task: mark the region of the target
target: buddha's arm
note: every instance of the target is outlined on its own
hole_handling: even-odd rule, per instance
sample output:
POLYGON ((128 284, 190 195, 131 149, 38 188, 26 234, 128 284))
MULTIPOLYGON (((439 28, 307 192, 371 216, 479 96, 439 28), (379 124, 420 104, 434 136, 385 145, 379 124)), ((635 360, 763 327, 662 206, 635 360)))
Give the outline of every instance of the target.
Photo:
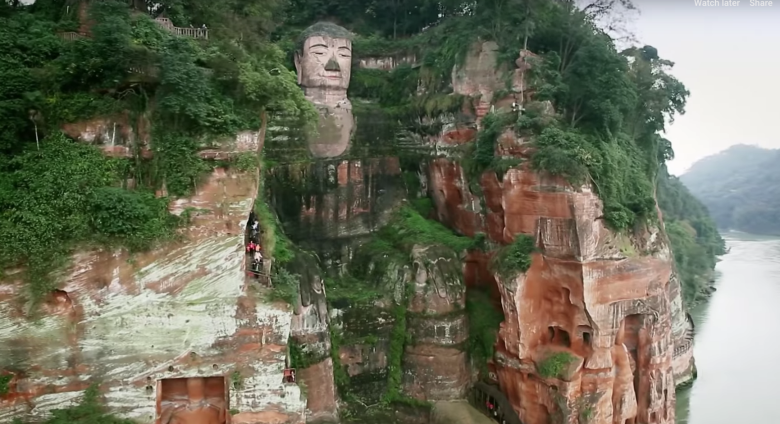
POLYGON ((173 418, 174 414, 185 407, 185 405, 172 405, 164 409, 161 416, 160 424, 170 424, 173 418))

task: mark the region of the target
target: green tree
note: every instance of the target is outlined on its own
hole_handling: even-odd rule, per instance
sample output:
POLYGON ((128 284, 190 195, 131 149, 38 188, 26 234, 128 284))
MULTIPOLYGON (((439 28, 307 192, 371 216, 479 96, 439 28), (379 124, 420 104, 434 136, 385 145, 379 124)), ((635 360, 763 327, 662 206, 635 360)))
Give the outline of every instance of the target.
POLYGON ((658 204, 662 211, 667 234, 673 247, 676 266, 682 285, 684 302, 689 306, 700 299, 709 285, 712 271, 716 262, 716 257, 725 253, 725 244, 705 206, 693 196, 677 177, 669 175, 664 166, 658 176, 657 196, 658 204))
MULTIPOLYGON (((56 409, 51 412, 51 417, 42 423, 44 424, 134 424, 134 420, 122 419, 108 413, 106 409, 100 402, 99 395, 98 386, 94 384, 86 390, 82 399, 78 405, 65 409, 56 409)), ((13 424, 25 424, 20 420, 15 420, 13 424)))
POLYGON ((310 124, 317 116, 295 83, 294 75, 286 66, 286 55, 270 41, 270 35, 280 22, 284 2, 176 0, 157 2, 109 0, 89 2, 90 35, 70 42, 57 37, 57 31, 72 31, 78 27, 76 2, 68 0, 41 0, 30 6, 3 3, 0 16, 0 207, 0 267, 25 265, 32 294, 37 298, 53 287, 54 277, 73 249, 98 243, 144 249, 172 235, 179 219, 166 212, 167 199, 158 199, 151 193, 165 184, 171 196, 188 195, 212 165, 199 158, 197 151, 244 130, 259 130, 266 112, 288 113, 310 124), (97 148, 68 140, 60 131, 63 125, 99 118, 116 119, 120 115, 130 123, 137 140, 149 138, 153 160, 142 157, 140 145, 131 147, 136 156, 130 160, 106 159, 97 148), (195 40, 173 35, 151 19, 165 12, 178 26, 209 25, 209 40, 195 40), (135 178, 139 188, 130 192, 120 187, 128 176, 135 178), (132 13, 132 9, 152 14, 132 13))

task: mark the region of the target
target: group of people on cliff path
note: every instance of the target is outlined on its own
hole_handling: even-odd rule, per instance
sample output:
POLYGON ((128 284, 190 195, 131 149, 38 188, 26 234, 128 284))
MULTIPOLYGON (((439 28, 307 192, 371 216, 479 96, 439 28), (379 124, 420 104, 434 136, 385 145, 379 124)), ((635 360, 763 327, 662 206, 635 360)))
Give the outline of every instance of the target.
POLYGON ((259 222, 254 211, 250 215, 248 222, 251 227, 249 235, 249 242, 246 247, 247 254, 250 255, 251 261, 251 272, 257 277, 262 272, 263 264, 262 246, 260 244, 260 240, 259 222))

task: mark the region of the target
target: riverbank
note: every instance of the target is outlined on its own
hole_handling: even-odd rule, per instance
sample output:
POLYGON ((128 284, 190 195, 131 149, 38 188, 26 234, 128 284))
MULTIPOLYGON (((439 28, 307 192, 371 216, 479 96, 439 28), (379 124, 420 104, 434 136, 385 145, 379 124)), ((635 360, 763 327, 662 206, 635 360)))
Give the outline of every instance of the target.
POLYGON ((780 296, 780 239, 727 231, 724 236, 731 251, 722 257, 716 268, 714 291, 708 302, 701 302, 690 310, 697 329, 694 349, 699 373, 698 378, 689 389, 679 389, 677 395, 677 424, 731 424, 735 423, 768 424, 780 422, 780 412, 774 407, 775 401, 773 382, 780 379, 780 369, 773 366, 780 333, 772 324, 780 322, 780 310, 777 306, 780 296))

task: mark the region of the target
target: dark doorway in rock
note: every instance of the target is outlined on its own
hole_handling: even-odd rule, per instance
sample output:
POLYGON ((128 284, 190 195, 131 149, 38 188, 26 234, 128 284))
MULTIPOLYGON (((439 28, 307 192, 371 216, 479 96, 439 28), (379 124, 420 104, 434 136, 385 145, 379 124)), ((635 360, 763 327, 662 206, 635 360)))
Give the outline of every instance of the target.
POLYGON ((220 424, 226 424, 229 416, 228 388, 225 377, 221 376, 201 377, 162 379, 157 382, 158 394, 156 407, 158 419, 155 424, 166 424, 172 422, 196 422, 220 424))
POLYGON ((550 335, 550 342, 555 345, 562 346, 569 348, 571 347, 571 339, 568 332, 559 327, 555 326, 548 327, 548 332, 550 335))
POLYGON ((581 325, 577 327, 577 333, 581 336, 583 347, 588 348, 592 347, 592 339, 593 329, 589 326, 581 325))
POLYGON ((68 293, 63 290, 55 289, 48 294, 46 301, 46 311, 50 314, 66 314, 72 311, 73 307, 73 303, 68 293))

